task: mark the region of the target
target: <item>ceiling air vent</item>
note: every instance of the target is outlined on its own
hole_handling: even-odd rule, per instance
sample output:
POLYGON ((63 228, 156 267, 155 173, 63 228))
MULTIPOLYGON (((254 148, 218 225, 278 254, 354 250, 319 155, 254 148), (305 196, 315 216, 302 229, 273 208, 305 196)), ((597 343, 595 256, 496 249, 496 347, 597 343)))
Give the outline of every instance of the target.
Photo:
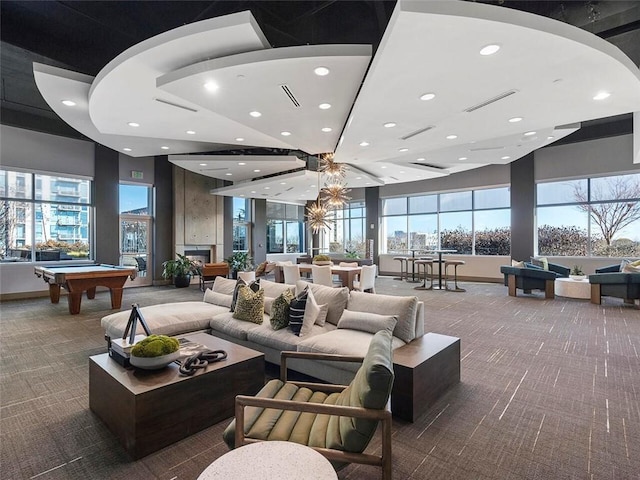
POLYGON ((166 100, 158 98, 155 98, 155 101, 164 104, 174 107, 196 113, 198 110, 182 105, 166 100))
POLYGON ((465 112, 469 113, 477 110, 499 101, 512 95, 518 92, 518 90, 514 89, 500 94, 496 96, 464 110, 465 112))
POLYGON ((280 85, 281 88, 296 108, 300 108, 300 104, 296 98, 287 85, 280 85))
POLYGON ((412 165, 426 171, 443 175, 449 175, 449 171, 444 167, 437 165, 433 164, 421 163, 417 163, 413 162, 409 164, 412 165))
POLYGON ((481 151, 489 151, 502 150, 506 147, 502 146, 498 146, 494 147, 485 147, 471 148, 468 150, 476 152, 481 151))
POLYGON ((403 140, 406 140, 418 135, 426 132, 436 127, 432 125, 431 125, 424 128, 417 130, 406 135, 400 138, 403 140))

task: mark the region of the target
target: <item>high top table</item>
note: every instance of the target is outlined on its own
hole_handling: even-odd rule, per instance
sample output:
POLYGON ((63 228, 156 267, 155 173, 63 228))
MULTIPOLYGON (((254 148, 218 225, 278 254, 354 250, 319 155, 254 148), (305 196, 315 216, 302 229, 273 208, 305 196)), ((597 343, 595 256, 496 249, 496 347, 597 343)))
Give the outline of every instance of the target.
POLYGON ((428 253, 437 253, 438 255, 439 272, 438 277, 438 286, 437 288, 441 290, 442 288, 442 274, 443 266, 442 255, 445 253, 455 253, 458 251, 455 249, 438 249, 434 250, 429 250, 428 253))

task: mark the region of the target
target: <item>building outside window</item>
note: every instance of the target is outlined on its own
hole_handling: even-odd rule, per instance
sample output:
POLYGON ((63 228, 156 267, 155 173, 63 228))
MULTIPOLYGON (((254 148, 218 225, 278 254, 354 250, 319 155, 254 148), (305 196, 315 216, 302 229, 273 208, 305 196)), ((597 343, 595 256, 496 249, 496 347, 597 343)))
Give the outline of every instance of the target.
POLYGON ((233 200, 233 251, 249 251, 250 247, 250 235, 249 200, 244 198, 234 197, 233 200))
POLYGON ((0 253, 4 261, 49 261, 86 259, 90 257, 91 220, 93 209, 91 202, 91 181, 84 178, 65 177, 4 170, 0 170, 0 253))
POLYGON ((359 257, 364 257, 366 252, 365 232, 366 212, 364 202, 360 201, 348 203, 344 208, 336 209, 330 212, 328 217, 331 222, 331 229, 324 229, 321 244, 324 250, 331 252, 358 254, 359 257))
POLYGON ((281 203, 266 201, 266 207, 267 229, 267 253, 298 253, 304 251, 305 240, 304 229, 304 207, 299 205, 281 203))
POLYGON ((537 251, 539 255, 556 256, 640 257, 640 174, 621 175, 568 180, 539 183, 537 187, 537 251))
POLYGON ((510 200, 509 187, 496 188, 383 199, 382 204, 381 231, 381 253, 403 253, 413 249, 418 250, 453 249, 462 254, 489 255, 510 255, 510 200))

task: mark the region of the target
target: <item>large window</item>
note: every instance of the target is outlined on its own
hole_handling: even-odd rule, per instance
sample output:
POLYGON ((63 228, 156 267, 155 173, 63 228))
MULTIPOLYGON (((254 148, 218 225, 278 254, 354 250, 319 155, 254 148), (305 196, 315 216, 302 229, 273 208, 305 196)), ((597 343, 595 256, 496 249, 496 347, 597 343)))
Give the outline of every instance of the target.
POLYGON ((537 187, 537 250, 539 255, 573 256, 636 257, 640 256, 640 173, 595 178, 539 183, 537 187))
POLYGON ((366 252, 365 233, 366 212, 364 202, 349 202, 345 207, 331 211, 328 216, 331 227, 330 229, 325 229, 323 233, 324 237, 321 244, 324 250, 328 249, 330 252, 351 253, 356 253, 363 258, 366 252))
POLYGON ((305 240, 304 233, 304 207, 298 205, 279 203, 267 201, 266 211, 267 221, 267 253, 296 253, 304 251, 305 240))
POLYGON ((249 200, 243 198, 233 197, 233 251, 249 251, 250 247, 250 235, 249 200))
POLYGON ((88 179, 46 175, 4 170, 0 170, 0 251, 3 261, 50 261, 84 259, 90 258, 90 240, 92 209, 90 192, 92 184, 88 179))
POLYGON ((453 249, 462 254, 493 255, 508 255, 510 251, 510 196, 508 186, 490 189, 434 194, 420 196, 385 199, 382 202, 383 215, 381 219, 382 253, 406 252, 413 249, 418 250, 453 249))

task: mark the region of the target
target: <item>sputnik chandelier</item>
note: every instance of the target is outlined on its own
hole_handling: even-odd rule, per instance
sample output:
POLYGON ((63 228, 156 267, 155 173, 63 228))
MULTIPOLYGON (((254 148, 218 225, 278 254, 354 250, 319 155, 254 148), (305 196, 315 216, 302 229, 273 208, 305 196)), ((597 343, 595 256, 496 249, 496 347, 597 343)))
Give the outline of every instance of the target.
POLYGON ((318 185, 320 182, 320 177, 321 173, 328 177, 324 187, 319 190, 319 195, 317 201, 309 207, 307 207, 307 216, 309 224, 315 234, 326 228, 331 228, 330 224, 334 222, 328 218, 329 211, 344 207, 350 198, 347 194, 349 191, 343 183, 346 172, 346 165, 334 162, 333 153, 327 153, 320 156, 318 175, 318 185))

